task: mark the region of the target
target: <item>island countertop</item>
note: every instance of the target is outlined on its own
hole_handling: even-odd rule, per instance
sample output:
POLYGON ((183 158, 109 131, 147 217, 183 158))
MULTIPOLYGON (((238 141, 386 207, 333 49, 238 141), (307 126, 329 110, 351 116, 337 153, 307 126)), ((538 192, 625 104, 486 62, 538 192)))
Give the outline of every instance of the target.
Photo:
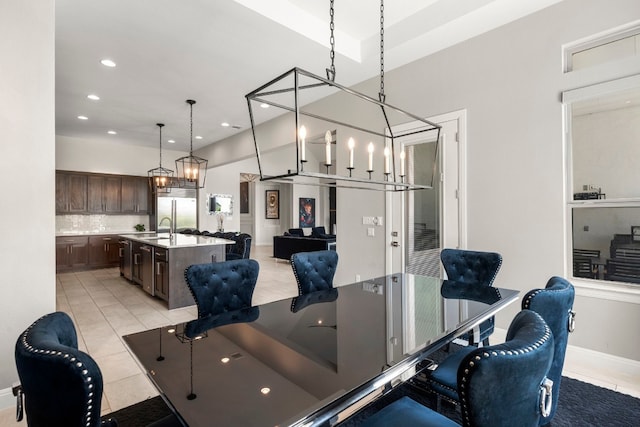
POLYGON ((213 246, 220 245, 235 244, 234 240, 229 240, 215 237, 198 235, 185 234, 175 233, 171 238, 169 233, 146 233, 145 235, 137 234, 120 234, 119 237, 142 243, 149 245, 168 249, 203 246, 213 246))

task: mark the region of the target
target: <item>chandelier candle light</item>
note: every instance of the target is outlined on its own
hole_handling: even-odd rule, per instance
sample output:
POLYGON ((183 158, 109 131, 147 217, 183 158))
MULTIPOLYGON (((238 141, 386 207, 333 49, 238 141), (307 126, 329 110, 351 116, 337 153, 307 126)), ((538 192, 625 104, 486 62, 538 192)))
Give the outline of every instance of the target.
POLYGON ((261 182, 269 180, 276 182, 384 191, 398 191, 433 188, 441 126, 386 103, 384 91, 384 54, 383 1, 380 5, 380 90, 377 99, 335 83, 335 67, 334 8, 330 1, 330 27, 331 65, 325 78, 296 67, 271 80, 246 96, 261 182), (428 144, 419 153, 420 159, 415 158, 416 150, 405 153, 404 147, 417 143, 428 144), (418 174, 412 173, 406 174, 407 161, 414 167, 425 169, 418 174), (345 141, 346 149, 333 150, 331 144, 341 144, 345 141), (355 152, 355 140, 361 141, 360 153, 355 152), (380 167, 374 172, 374 154, 379 153, 375 161, 380 167), (345 114, 345 112, 358 112, 358 114, 345 114), (340 168, 329 168, 334 164, 340 168))

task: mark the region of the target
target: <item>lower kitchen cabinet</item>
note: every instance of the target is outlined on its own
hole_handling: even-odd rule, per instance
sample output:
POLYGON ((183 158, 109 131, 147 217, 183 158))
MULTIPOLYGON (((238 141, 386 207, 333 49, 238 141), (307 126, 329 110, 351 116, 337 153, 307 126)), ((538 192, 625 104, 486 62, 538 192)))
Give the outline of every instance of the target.
POLYGON ((67 237, 56 237, 56 271, 61 272, 76 269, 85 268, 88 266, 89 258, 89 246, 88 237, 82 236, 71 236, 67 237))
POLYGON ((94 268, 105 267, 113 267, 118 266, 120 262, 119 249, 119 240, 117 235, 103 235, 99 236, 93 236, 89 237, 89 266, 94 268))

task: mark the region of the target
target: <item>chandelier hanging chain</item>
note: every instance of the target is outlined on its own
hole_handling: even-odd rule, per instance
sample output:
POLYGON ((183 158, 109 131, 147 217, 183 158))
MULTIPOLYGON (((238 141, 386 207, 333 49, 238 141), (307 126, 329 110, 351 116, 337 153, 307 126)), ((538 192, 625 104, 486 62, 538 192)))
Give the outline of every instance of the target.
POLYGON ((330 68, 326 69, 327 75, 327 79, 333 82, 335 81, 335 66, 334 62, 335 58, 335 42, 334 31, 335 27, 334 22, 334 0, 330 0, 330 47, 331 45, 330 54, 331 64, 330 68))
POLYGON ((379 98, 381 102, 385 102, 384 83, 384 0, 381 0, 380 5, 380 87, 379 98))

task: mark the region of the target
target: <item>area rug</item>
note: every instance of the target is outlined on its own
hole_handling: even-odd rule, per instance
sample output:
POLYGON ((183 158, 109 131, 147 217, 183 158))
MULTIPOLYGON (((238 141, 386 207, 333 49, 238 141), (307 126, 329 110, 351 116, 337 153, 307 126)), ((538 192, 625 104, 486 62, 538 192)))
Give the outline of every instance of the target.
MULTIPOLYGON (((564 376, 561 383, 560 398, 558 408, 550 427, 586 427, 590 426, 607 427, 625 427, 636 426, 640 417, 640 399, 570 378, 564 376)), ((160 397, 155 397, 133 405, 110 414, 102 418, 115 417, 118 421, 120 427, 144 427, 169 415, 171 411, 160 397)), ((435 401, 431 395, 420 391, 410 384, 400 385, 387 395, 371 404, 341 424, 340 427, 355 427, 363 420, 390 402, 403 396, 407 395, 427 406, 434 407, 435 401)), ((459 413, 453 405, 442 403, 441 410, 444 414, 460 423, 459 413)))

